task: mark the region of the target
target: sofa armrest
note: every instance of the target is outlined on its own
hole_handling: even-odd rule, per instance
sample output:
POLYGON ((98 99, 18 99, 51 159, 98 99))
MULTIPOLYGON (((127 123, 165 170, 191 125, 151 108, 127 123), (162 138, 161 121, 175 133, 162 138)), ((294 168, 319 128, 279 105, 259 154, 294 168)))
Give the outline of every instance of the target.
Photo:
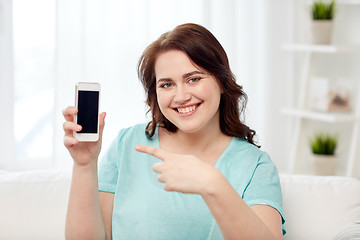
POLYGON ((1 239, 29 239, 46 240, 50 239, 55 240, 60 239, 64 239, 64 234, 66 211, 70 187, 71 177, 71 171, 57 170, 44 170, 40 171, 18 172, 0 172, 0 233, 1 239))
POLYGON ((284 209, 286 220, 287 233, 283 239, 296 240, 310 239, 323 240, 333 239, 337 233, 346 226, 360 219, 360 181, 352 178, 333 176, 317 176, 287 175, 281 174, 280 179, 283 193, 284 209))

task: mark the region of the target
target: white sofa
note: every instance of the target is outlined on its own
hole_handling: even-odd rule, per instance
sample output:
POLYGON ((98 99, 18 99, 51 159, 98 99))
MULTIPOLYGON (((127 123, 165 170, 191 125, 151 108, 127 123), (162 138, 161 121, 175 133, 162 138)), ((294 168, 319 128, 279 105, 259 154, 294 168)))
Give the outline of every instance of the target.
MULTIPOLYGON (((64 239, 65 216, 71 177, 71 172, 63 170, 44 170, 40 171, 20 172, 0 172, 0 240, 51 240, 64 239)), ((281 182, 283 190, 284 208, 287 220, 286 227, 288 232, 285 236, 284 240, 327 240, 331 239, 346 226, 360 219, 360 181, 354 179, 342 177, 326 177, 291 175, 281 175, 281 182)))
POLYGON ((281 182, 283 194, 284 210, 287 222, 286 223, 287 233, 284 238, 287 240, 331 240, 343 229, 355 222, 360 220, 360 181, 355 179, 345 177, 323 176, 281 175, 281 182))

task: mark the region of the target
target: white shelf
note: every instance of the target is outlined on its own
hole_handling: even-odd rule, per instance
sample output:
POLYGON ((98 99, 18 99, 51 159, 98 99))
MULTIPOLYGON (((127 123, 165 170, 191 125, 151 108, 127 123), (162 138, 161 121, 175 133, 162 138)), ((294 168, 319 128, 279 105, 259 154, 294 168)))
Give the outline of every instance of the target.
POLYGON ((360 51, 360 46, 358 45, 340 46, 334 45, 330 45, 310 44, 284 44, 282 47, 283 50, 294 51, 310 52, 327 53, 336 53, 345 52, 356 51, 360 51))
POLYGON ((354 114, 348 113, 335 113, 321 112, 308 110, 304 110, 291 108, 284 108, 280 111, 284 114, 303 118, 308 119, 321 121, 335 123, 339 123, 344 122, 344 123, 348 122, 352 123, 359 119, 355 117, 354 114))
MULTIPOLYGON (((348 5, 360 5, 360 0, 337 0, 335 4, 348 5)), ((311 5, 313 2, 313 0, 308 0, 307 3, 307 5, 311 5)))
MULTIPOLYGON (((293 57, 291 58, 297 58, 299 53, 303 55, 302 61, 294 61, 293 66, 300 71, 300 82, 292 82, 291 88, 293 93, 298 92, 295 108, 284 108, 280 110, 283 114, 293 117, 293 123, 292 142, 290 147, 289 166, 289 172, 293 172, 301 171, 308 168, 308 163, 302 162, 306 154, 306 149, 304 145, 304 140, 306 137, 306 130, 316 129, 320 126, 312 126, 307 122, 316 121, 319 123, 330 123, 329 126, 324 126, 324 128, 329 129, 333 127, 337 130, 342 128, 341 124, 345 124, 351 127, 350 138, 346 137, 347 152, 343 156, 348 158, 345 164, 347 177, 360 177, 360 172, 355 168, 356 164, 360 164, 358 147, 360 142, 360 94, 360 82, 354 91, 355 99, 353 105, 354 110, 351 112, 328 112, 316 111, 306 108, 307 95, 311 77, 314 72, 324 72, 325 68, 318 67, 318 63, 322 62, 323 58, 327 58, 336 59, 339 54, 343 58, 349 57, 355 64, 355 58, 352 59, 353 56, 357 57, 360 53, 360 43, 350 43, 348 44, 340 42, 336 44, 313 44, 309 41, 308 43, 299 41, 281 45, 282 50, 289 51, 293 57), (321 58, 317 57, 322 54, 321 58)), ((351 15, 356 16, 356 11, 351 11, 360 8, 360 0, 336 0, 336 5, 342 5, 344 10, 348 10, 351 15)), ((313 0, 306 0, 305 5, 309 4, 308 7, 313 3, 313 0)), ((336 72, 335 77, 340 77, 341 72, 336 72)), ((355 69, 355 65, 350 67, 355 69)), ((294 73, 299 74, 295 70, 294 73)), ((355 71, 353 74, 355 79, 355 71)), ((342 65, 346 64, 345 61, 342 65)), ((339 68, 343 67, 339 65, 339 68)))
POLYGON ((338 2, 338 4, 355 5, 360 5, 360 0, 338 0, 337 4, 338 2))

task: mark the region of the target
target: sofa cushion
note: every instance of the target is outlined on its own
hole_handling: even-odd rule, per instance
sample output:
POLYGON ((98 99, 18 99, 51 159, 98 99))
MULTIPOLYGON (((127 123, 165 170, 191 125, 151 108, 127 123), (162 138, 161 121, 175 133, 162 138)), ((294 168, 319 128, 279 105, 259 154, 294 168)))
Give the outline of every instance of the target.
MULTIPOLYGON (((22 239, 33 240, 50 240, 64 239, 65 219, 71 179, 71 171, 65 170, 40 170, 42 171, 19 172, 0 172, 0 240, 17 240, 22 239)), ((280 174, 280 180, 282 186, 287 233, 283 239, 288 240, 302 240, 306 239, 327 240, 331 239, 348 225, 360 219, 360 181, 351 178, 341 177, 327 177, 292 175, 286 175, 280 174)))
POLYGON ((337 234, 333 240, 360 240, 360 221, 358 221, 352 224, 351 224, 345 228, 339 233, 337 234))
POLYGON ((285 216, 287 220, 286 225, 287 233, 283 239, 296 240, 312 239, 321 240, 327 240, 332 239, 346 226, 360 219, 360 181, 351 178, 332 176, 327 177, 321 176, 281 175, 280 178, 283 194, 284 208, 285 216))
POLYGON ((16 239, 41 240, 50 240, 64 239, 64 234, 66 211, 71 179, 71 172, 62 170, 40 170, 42 171, 14 172, 0 173, 0 238, 4 240, 16 239))

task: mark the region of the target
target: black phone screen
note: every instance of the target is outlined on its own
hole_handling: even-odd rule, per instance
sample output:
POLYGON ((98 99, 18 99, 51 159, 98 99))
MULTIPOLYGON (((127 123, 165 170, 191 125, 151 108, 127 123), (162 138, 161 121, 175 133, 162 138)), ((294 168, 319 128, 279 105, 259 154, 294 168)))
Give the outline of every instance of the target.
POLYGON ((77 123, 82 126, 82 130, 78 132, 80 133, 97 133, 98 118, 99 96, 99 92, 97 91, 93 91, 79 90, 78 93, 78 106, 77 123))

